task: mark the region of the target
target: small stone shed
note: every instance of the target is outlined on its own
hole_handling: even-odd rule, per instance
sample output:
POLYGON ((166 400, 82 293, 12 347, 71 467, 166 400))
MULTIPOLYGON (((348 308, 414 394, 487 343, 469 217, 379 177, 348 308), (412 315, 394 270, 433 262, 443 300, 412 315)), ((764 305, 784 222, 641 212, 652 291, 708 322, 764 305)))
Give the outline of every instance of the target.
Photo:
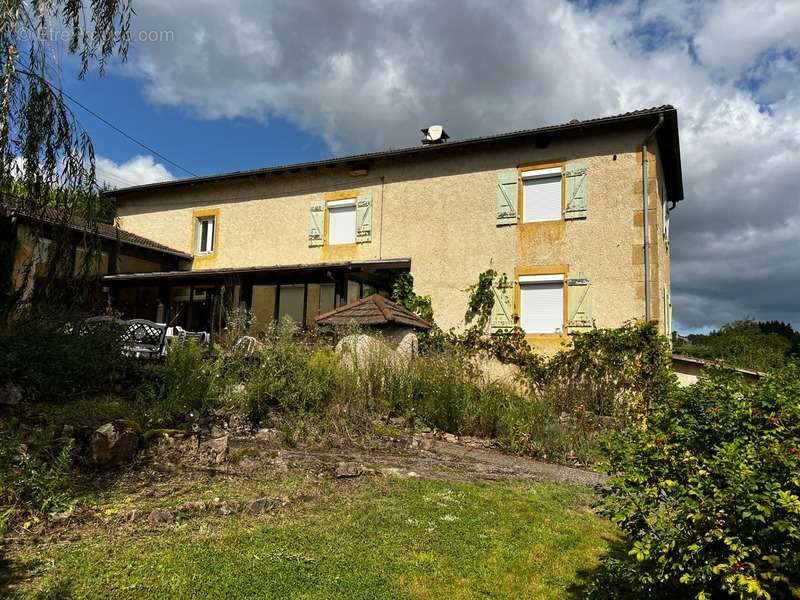
POLYGON ((336 348, 341 350, 343 346, 352 345, 358 356, 375 346, 365 338, 380 338, 392 351, 409 356, 415 356, 418 350, 417 332, 430 330, 432 325, 408 309, 377 294, 366 297, 315 317, 317 325, 324 328, 341 329, 351 326, 357 326, 363 333, 355 336, 348 336, 341 340, 336 348))
POLYGON ((715 366, 738 373, 746 379, 756 381, 767 375, 757 370, 733 367, 722 362, 698 358, 677 354, 672 354, 672 360, 673 370, 678 379, 679 385, 684 386, 692 385, 698 381, 704 369, 711 366, 715 366))

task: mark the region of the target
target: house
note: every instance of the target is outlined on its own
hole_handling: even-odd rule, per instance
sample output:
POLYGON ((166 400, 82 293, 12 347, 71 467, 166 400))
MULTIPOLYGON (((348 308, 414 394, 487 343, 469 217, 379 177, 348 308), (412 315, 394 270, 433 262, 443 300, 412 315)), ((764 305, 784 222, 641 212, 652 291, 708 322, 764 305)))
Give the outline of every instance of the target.
POLYGON ((1 195, 0 200, 0 229, 4 245, 3 249, 10 258, 10 272, 2 276, 10 280, 11 287, 27 299, 32 296, 38 280, 46 275, 52 253, 55 249, 54 240, 65 241, 58 251, 68 248, 70 255, 66 264, 71 266, 71 275, 84 271, 86 255, 93 255, 93 263, 86 269, 90 275, 102 276, 123 273, 188 268, 193 258, 192 254, 171 248, 107 223, 90 223, 81 217, 64 214, 57 210, 48 208, 34 214, 24 209, 18 199, 10 195, 1 195), (96 252, 87 253, 87 245, 99 242, 96 252))
POLYGON ((399 273, 411 272, 416 293, 431 296, 436 323, 444 329, 462 326, 468 302, 468 289, 487 268, 507 275, 508 284, 497 288, 491 327, 497 332, 519 323, 532 344, 543 350, 556 349, 569 333, 593 326, 614 327, 634 318, 656 320, 662 332, 671 332, 669 213, 683 197, 677 111, 669 105, 624 114, 453 142, 439 126, 423 130, 425 138, 420 146, 319 161, 130 187, 113 191, 120 228, 192 256, 186 268, 111 274, 103 278, 115 300, 127 306, 126 315, 153 318, 154 299, 166 308, 165 319, 190 329, 202 329, 217 307, 245 306, 254 313, 256 325, 287 316, 309 327, 317 315, 375 293, 387 294, 399 273), (150 298, 150 304, 135 303, 136 298, 150 298))

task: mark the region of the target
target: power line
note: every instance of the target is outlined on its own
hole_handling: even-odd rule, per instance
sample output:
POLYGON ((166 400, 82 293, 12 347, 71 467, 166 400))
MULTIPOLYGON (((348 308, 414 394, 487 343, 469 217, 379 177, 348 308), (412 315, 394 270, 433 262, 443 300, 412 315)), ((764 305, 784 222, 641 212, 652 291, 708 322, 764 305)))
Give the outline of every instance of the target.
POLYGON ((194 177, 200 176, 166 157, 154 149, 133 137, 89 108, 61 89, 55 88, 62 94, 78 106, 111 128, 133 142, 165 161, 194 177))
POLYGON ((138 140, 121 129, 76 99, 61 88, 39 75, 35 73, 26 65, 18 59, 21 65, 26 68, 27 72, 57 91, 78 106, 99 120, 106 125, 136 144, 147 150, 161 159, 194 177, 200 176, 168 158, 151 147, 138 140))

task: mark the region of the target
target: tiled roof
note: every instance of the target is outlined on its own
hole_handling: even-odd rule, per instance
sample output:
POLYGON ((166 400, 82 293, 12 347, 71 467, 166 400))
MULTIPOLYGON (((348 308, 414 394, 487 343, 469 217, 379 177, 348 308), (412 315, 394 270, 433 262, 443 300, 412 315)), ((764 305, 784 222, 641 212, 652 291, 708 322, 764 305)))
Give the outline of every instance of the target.
POLYGON ((432 325, 408 309, 377 294, 375 294, 320 315, 315 318, 318 325, 337 326, 346 326, 354 323, 360 326, 385 326, 394 324, 424 330, 430 330, 432 325))
MULTIPOLYGON (((347 163, 356 163, 385 158, 392 158, 407 155, 446 151, 450 149, 483 143, 507 140, 538 134, 551 133, 634 120, 666 113, 672 116, 674 130, 676 159, 678 164, 676 175, 680 177, 680 160, 677 145, 677 124, 676 109, 670 105, 662 105, 609 116, 581 120, 573 119, 565 123, 503 133, 487 136, 451 141, 445 143, 411 147, 360 154, 309 162, 283 165, 265 168, 239 171, 185 179, 181 179, 122 188, 108 192, 110 196, 190 185, 240 178, 245 178, 324 167, 330 167, 347 163)), ((678 201, 683 198, 682 184, 680 181, 674 196, 678 201)))
POLYGON ((148 249, 188 260, 192 259, 192 255, 169 247, 149 239, 124 230, 110 224, 99 222, 94 224, 83 218, 75 216, 68 216, 53 208, 45 208, 38 216, 20 208, 19 201, 10 196, 6 195, 0 198, 0 209, 7 214, 16 214, 29 219, 35 219, 53 225, 60 226, 84 233, 92 233, 96 232, 99 237, 114 241, 119 240, 120 243, 148 249))

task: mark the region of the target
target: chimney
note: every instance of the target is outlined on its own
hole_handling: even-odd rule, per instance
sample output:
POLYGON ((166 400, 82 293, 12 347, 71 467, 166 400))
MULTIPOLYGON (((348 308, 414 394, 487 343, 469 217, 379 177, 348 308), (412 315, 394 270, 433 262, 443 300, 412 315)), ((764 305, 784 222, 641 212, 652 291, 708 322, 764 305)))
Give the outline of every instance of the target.
POLYGON ((450 136, 446 133, 441 125, 432 125, 427 128, 421 129, 424 137, 421 141, 423 145, 431 145, 444 143, 450 136))

